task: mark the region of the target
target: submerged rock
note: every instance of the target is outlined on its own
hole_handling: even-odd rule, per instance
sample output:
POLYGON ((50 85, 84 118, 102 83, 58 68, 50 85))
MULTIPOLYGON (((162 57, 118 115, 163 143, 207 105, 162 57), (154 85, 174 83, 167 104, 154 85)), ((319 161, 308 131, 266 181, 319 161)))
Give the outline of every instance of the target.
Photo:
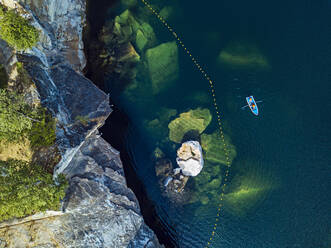
POLYGON ((146 48, 149 48, 156 44, 156 37, 153 29, 151 25, 146 22, 143 22, 138 28, 135 32, 136 37, 135 40, 135 44, 139 52, 143 52, 146 48))
POLYGON ((121 4, 126 8, 132 8, 134 7, 138 4, 137 0, 121 0, 121 4))
POLYGON ((194 186, 194 190, 191 197, 190 202, 199 202, 204 205, 208 204, 210 202, 217 200, 220 193, 223 176, 222 174, 221 165, 212 164, 207 161, 206 160, 203 171, 197 176, 192 178, 194 186))
POLYGON ((268 60, 255 45, 244 44, 240 43, 233 43, 235 44, 231 44, 221 51, 218 58, 220 62, 224 63, 231 66, 242 67, 251 67, 262 68, 266 69, 270 67, 268 60))
POLYGON ((231 141, 229 137, 230 136, 224 135, 225 145, 224 147, 224 143, 223 140, 220 135, 219 131, 216 131, 211 134, 202 134, 201 137, 201 145, 205 153, 205 159, 212 163, 219 164, 227 165, 227 155, 224 149, 225 146, 228 153, 229 162, 231 166, 231 164, 236 155, 236 151, 235 147, 231 142, 231 141))
POLYGON ((166 108, 162 108, 155 114, 155 118, 151 120, 148 120, 144 121, 144 125, 149 133, 151 133, 152 137, 159 141, 159 140, 163 139, 168 136, 167 135, 168 130, 167 129, 167 125, 172 117, 176 116, 178 110, 174 109, 166 108))
MULTIPOLYGON (((145 50, 156 45, 156 37, 153 28, 146 22, 140 20, 129 10, 125 10, 122 14, 116 16, 114 20, 106 23, 102 29, 99 39, 102 44, 98 44, 99 51, 97 60, 105 73, 112 78, 121 79, 118 81, 133 81, 136 77, 138 63, 145 50)), ((92 57, 94 56, 94 49, 90 52, 92 57)), ((117 88, 126 87, 118 85, 117 88)), ((98 65, 94 65, 97 69, 98 65)), ((144 70, 140 68, 139 70, 144 70)))
POLYGON ((168 126, 169 130, 169 139, 172 141, 177 143, 181 143, 183 139, 184 135, 190 131, 197 131, 199 135, 203 132, 210 123, 212 119, 212 115, 208 109, 204 109, 199 108, 192 110, 180 114, 179 117, 170 122, 168 126))
POLYGON ((163 19, 167 20, 172 19, 170 18, 174 15, 175 11, 173 7, 171 6, 167 6, 163 7, 160 11, 160 15, 164 18, 163 19))
POLYGON ((156 172, 156 176, 164 178, 165 177, 169 177, 167 176, 171 175, 172 171, 173 168, 172 163, 169 159, 163 158, 162 159, 158 159, 156 162, 155 171, 156 172))
POLYGON ((156 44, 156 37, 153 29, 149 23, 138 20, 131 12, 132 11, 126 10, 120 15, 115 17, 114 24, 113 32, 118 38, 119 43, 131 42, 135 45, 139 52, 142 52, 145 48, 149 48, 156 44))
POLYGON ((265 170, 254 161, 249 162, 247 161, 240 161, 240 167, 237 173, 231 181, 224 197, 224 205, 226 210, 232 214, 241 217, 243 217, 254 210, 266 197, 271 191, 277 187, 275 180, 275 176, 270 174, 270 171, 265 170))
POLYGON ((178 165, 181 169, 182 174, 186 176, 197 176, 201 171, 203 167, 203 163, 204 163, 202 155, 202 150, 200 145, 198 141, 188 141, 184 143, 183 143, 179 149, 177 151, 177 156, 176 161, 178 165))
MULTIPOLYGON (((199 202, 204 205, 205 205, 211 202, 217 203, 219 199, 221 193, 222 185, 224 178, 225 165, 227 165, 227 161, 226 156, 224 150, 224 144, 222 139, 218 131, 213 132, 215 133, 209 134, 201 134, 201 145, 204 152, 205 165, 203 171, 196 177, 192 178, 194 185, 194 190, 192 195, 191 202, 199 202)), ((236 155, 236 151, 234 145, 230 143, 230 138, 225 134, 225 141, 227 148, 229 152, 229 163, 231 164, 233 160, 236 155)))
POLYGON ((163 194, 164 195, 174 202, 183 204, 187 202, 190 197, 190 193, 183 190, 189 178, 188 176, 184 176, 181 172, 181 168, 173 169, 171 160, 162 156, 162 158, 157 158, 155 164, 155 169, 156 175, 159 180, 159 184, 163 194))
POLYGON ((152 86, 152 93, 157 94, 169 87, 170 87, 172 82, 173 82, 178 78, 179 74, 178 53, 178 49, 177 45, 175 41, 171 42, 164 43, 153 48, 148 49, 145 54, 147 63, 148 71, 152 86))

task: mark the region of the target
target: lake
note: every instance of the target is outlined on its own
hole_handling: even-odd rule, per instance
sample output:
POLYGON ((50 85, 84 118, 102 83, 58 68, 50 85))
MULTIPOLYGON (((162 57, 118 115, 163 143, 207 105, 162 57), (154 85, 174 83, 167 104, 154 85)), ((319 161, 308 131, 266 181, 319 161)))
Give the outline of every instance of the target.
MULTIPOLYGON (((140 2, 131 9, 132 16, 141 22, 147 22, 154 32, 155 44, 150 46, 168 45, 156 50, 135 47, 140 56, 140 61, 136 67, 137 76, 124 87, 113 79, 105 78, 106 87, 114 104, 128 116, 129 126, 125 133, 124 145, 136 172, 163 225, 177 247, 268 248, 326 248, 331 246, 330 222, 331 204, 329 192, 331 185, 330 175, 331 155, 331 69, 331 3, 326 1, 246 1, 242 0, 228 1, 187 1, 150 1, 155 10, 160 11, 188 49, 213 80, 227 147, 231 156, 231 165, 228 176, 224 175, 227 168, 224 162, 223 142, 219 135, 217 120, 209 83, 181 46, 174 47, 174 35, 140 2), (176 167, 176 151, 186 134, 177 130, 200 129, 198 139, 202 142, 205 158, 204 170, 196 177, 190 178, 185 188, 189 199, 178 202, 170 198, 165 194, 155 173, 155 149, 161 150, 165 157, 176 167), (255 117, 246 106, 245 97, 252 94, 258 102, 260 114, 255 117), (201 119, 209 123, 203 127, 199 124, 201 119), (200 114, 202 110, 208 111, 208 116, 200 114), (223 206, 217 218, 219 204, 223 206), (224 200, 219 198, 224 189, 224 200), (174 119, 183 124, 174 125, 174 119), (227 182, 227 188, 221 187, 227 182)), ((122 13, 125 9, 122 4, 109 10, 109 19, 122 13)), ((111 123, 102 129, 106 137, 111 127, 111 123)), ((143 31, 144 36, 151 29, 147 27, 143 31)))

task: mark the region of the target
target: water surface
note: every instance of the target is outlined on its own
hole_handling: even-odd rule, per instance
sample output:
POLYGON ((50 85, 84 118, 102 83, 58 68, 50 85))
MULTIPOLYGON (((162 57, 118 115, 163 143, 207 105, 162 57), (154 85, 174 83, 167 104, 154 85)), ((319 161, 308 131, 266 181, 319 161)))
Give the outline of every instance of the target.
MULTIPOLYGON (((222 211, 216 232, 211 243, 211 247, 234 248, 240 247, 251 248, 261 247, 272 248, 330 248, 330 214, 331 206, 328 191, 330 187, 331 141, 330 65, 331 47, 330 15, 331 6, 325 1, 222 1, 183 1, 169 1, 169 6, 175 7, 176 16, 168 21, 214 80, 225 132, 231 139, 237 153, 230 170, 230 183, 242 183, 249 189, 257 189, 263 192, 236 202, 228 202, 222 211), (259 104, 260 113, 258 117, 252 115, 248 109, 241 109, 248 94, 263 102, 259 104)), ((180 146, 168 140, 167 123, 161 123, 159 128, 151 131, 146 123, 156 118, 163 108, 176 109, 177 114, 198 108, 209 108, 214 119, 204 132, 211 133, 217 129, 216 118, 209 92, 209 85, 184 51, 179 49, 179 78, 171 87, 154 96, 149 88, 138 88, 129 94, 119 90, 110 79, 107 84, 111 98, 130 118, 130 125, 125 142, 138 176, 144 184, 148 196, 155 205, 158 214, 178 247, 205 247, 213 230, 219 202, 216 198, 203 205, 200 201, 182 205, 177 204, 162 195, 154 169, 155 164, 151 155, 156 147, 161 147, 166 156, 174 161, 176 149, 180 146)), ((160 43, 174 40, 167 29, 155 18, 150 21, 160 43)), ((147 15, 149 10, 136 9, 136 15, 147 15)), ((140 84, 146 83, 143 77, 138 79, 140 84)), ((157 10, 161 3, 156 1, 154 6, 157 10)))

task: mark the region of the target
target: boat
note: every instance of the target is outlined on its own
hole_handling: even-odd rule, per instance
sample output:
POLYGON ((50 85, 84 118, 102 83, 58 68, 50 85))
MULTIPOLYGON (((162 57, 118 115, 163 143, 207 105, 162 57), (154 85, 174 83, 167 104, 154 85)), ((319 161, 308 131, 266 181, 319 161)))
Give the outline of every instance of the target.
POLYGON ((246 100, 248 105, 250 109, 254 115, 258 115, 259 113, 258 108, 253 96, 250 96, 246 97, 246 100))

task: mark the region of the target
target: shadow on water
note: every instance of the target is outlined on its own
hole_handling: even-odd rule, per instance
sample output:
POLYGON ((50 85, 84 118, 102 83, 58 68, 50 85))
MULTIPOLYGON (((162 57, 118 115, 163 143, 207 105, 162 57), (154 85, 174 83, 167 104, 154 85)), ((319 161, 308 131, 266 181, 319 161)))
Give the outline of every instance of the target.
POLYGON ((87 9, 86 14, 87 24, 84 30, 83 40, 84 42, 84 51, 87 59, 86 64, 84 71, 85 76, 92 80, 98 87, 103 88, 103 73, 95 73, 98 68, 98 63, 97 63, 99 51, 102 47, 102 45, 98 39, 98 34, 104 25, 108 10, 112 7, 116 6, 119 0, 87 0, 87 9))
MULTIPOLYGON (((170 227, 165 227, 162 221, 157 214, 156 207, 147 196, 147 194, 142 182, 139 179, 133 166, 133 164, 127 149, 125 146, 125 138, 128 130, 129 120, 126 114, 118 108, 113 107, 113 112, 107 120, 105 124, 100 130, 103 134, 102 137, 116 149, 120 151, 120 155, 123 165, 128 187, 133 190, 139 202, 142 214, 146 223, 155 233, 158 238, 160 243, 170 248, 174 248, 177 247, 175 240, 170 235, 167 231, 170 227)), ((87 6, 87 18, 88 24, 84 31, 84 36, 85 52, 87 59, 87 64, 84 70, 85 76, 94 82, 99 87, 104 91, 104 74, 96 65, 95 61, 97 60, 96 55, 99 54, 98 49, 103 46, 98 42, 98 34, 104 24, 108 9, 116 5, 118 1, 116 0, 99 0, 95 1, 88 1, 87 6)))

